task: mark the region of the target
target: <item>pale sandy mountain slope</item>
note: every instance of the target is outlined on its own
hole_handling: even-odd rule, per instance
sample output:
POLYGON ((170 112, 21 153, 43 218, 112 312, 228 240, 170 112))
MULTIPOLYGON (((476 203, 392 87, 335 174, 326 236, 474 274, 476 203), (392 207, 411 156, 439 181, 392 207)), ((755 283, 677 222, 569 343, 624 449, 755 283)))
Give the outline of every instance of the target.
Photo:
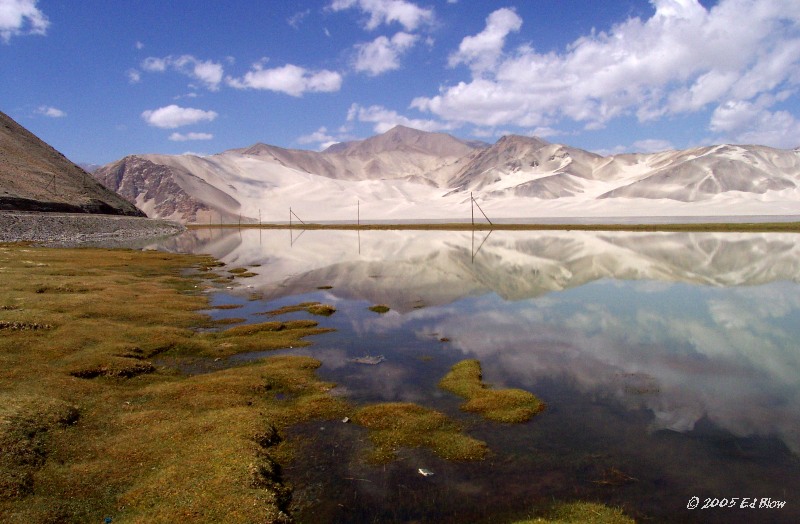
POLYGON ((800 211, 800 151, 774 149, 762 146, 726 145, 647 154, 627 154, 604 157, 581 149, 529 137, 505 136, 489 147, 472 144, 442 133, 429 133, 399 126, 383 134, 365 140, 338 144, 322 152, 286 149, 262 144, 205 157, 194 156, 144 155, 127 158, 96 171, 96 177, 153 216, 190 222, 223 221, 287 221, 290 209, 303 220, 393 220, 426 219, 456 220, 470 218, 471 194, 489 216, 497 218, 737 215, 794 215, 800 211))

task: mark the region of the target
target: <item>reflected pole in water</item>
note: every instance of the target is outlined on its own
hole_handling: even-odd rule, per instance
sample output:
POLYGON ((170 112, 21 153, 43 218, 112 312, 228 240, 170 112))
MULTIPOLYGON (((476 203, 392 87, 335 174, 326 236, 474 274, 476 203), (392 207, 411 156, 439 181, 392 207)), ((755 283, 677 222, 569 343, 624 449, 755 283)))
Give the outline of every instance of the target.
POLYGON ((489 237, 493 231, 493 229, 491 229, 479 246, 477 250, 475 250, 475 230, 474 209, 476 205, 479 210, 483 215, 490 225, 494 225, 480 206, 475 199, 472 192, 470 192, 471 206, 472 239, 472 247, 471 251, 472 257, 472 263, 474 264, 475 257, 479 252, 483 245, 489 237))
POLYGON ((475 258, 481 249, 484 244, 488 239, 489 237, 493 232, 493 230, 490 230, 479 246, 477 250, 474 249, 474 236, 475 232, 473 228, 472 235, 472 249, 473 247, 472 256, 472 261, 473 265, 474 263, 475 258))
POLYGON ((293 244, 299 240, 299 239, 306 231, 304 228, 297 237, 293 237, 293 229, 290 229, 290 247, 293 247, 293 244))
POLYGON ((357 200, 357 227, 358 249, 358 253, 360 256, 361 252, 360 233, 360 200, 357 200))
POLYGON ((296 218, 301 224, 305 225, 305 222, 297 216, 297 214, 292 211, 291 206, 289 209, 289 220, 290 242, 290 247, 292 247, 295 241, 300 238, 300 236, 307 230, 303 229, 296 239, 293 236, 293 226, 292 217, 296 218))

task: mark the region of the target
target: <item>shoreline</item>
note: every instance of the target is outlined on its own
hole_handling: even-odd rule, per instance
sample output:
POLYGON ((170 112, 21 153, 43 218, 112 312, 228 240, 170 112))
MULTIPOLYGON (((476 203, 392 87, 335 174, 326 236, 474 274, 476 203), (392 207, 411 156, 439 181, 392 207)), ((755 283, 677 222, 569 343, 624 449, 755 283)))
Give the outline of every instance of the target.
POLYGON ((674 223, 622 224, 617 223, 601 224, 551 224, 541 223, 537 224, 501 223, 497 224, 479 223, 407 223, 385 224, 325 224, 317 223, 293 224, 186 224, 186 228, 191 230, 198 229, 275 229, 298 230, 352 230, 356 231, 391 230, 482 231, 502 230, 511 231, 612 231, 645 232, 779 232, 800 233, 800 222, 704 222, 702 223, 674 223))
POLYGON ((183 231, 187 228, 180 224, 164 220, 120 215, 87 214, 71 213, 43 213, 19 211, 1 211, 0 216, 0 242, 32 242, 45 245, 55 245, 64 247, 82 245, 94 245, 111 246, 119 244, 128 245, 133 241, 139 241, 173 235, 183 231))

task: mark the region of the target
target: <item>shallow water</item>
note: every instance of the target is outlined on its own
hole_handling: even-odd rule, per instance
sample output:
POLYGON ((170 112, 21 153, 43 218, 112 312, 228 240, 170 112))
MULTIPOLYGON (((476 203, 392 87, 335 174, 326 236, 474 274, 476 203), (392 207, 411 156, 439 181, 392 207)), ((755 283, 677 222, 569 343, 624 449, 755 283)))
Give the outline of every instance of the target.
MULTIPOLYGON (((215 311, 214 315, 263 320, 257 313, 313 299, 336 306, 333 317, 312 317, 337 331, 312 338, 313 346, 292 351, 321 359, 320 376, 339 384, 335 391, 357 404, 401 400, 436 408, 461 421, 469 434, 487 442, 493 454, 480 463, 448 463, 423 450, 406 450, 389 466, 372 467, 362 460, 367 434, 355 425, 329 421, 297 428, 297 432, 315 439, 308 452, 287 470, 301 520, 325 522, 425 521, 430 522, 506 522, 549 500, 591 500, 622 507, 631 517, 657 522, 800 522, 800 297, 800 236, 794 234, 539 232, 471 232, 196 230, 170 241, 168 249, 212 254, 231 266, 251 267, 259 276, 240 280, 240 286, 212 296, 213 304, 241 303, 240 309, 215 311), (455 362, 472 357, 482 362, 485 381, 499 387, 522 387, 547 402, 547 410, 525 425, 499 425, 459 411, 460 400, 435 386, 455 362), (734 509, 686 509, 691 498, 739 499, 734 509), (740 508, 743 497, 786 502, 782 509, 740 508), (383 355, 386 360, 375 366, 352 362, 352 358, 383 355), (373 304, 387 304, 392 310, 382 315, 367 310, 373 304), (431 469, 435 475, 422 477, 417 468, 431 469)), ((222 364, 228 365, 261 355, 243 355, 222 364)), ((294 313, 280 318, 309 318, 308 313, 294 313)))

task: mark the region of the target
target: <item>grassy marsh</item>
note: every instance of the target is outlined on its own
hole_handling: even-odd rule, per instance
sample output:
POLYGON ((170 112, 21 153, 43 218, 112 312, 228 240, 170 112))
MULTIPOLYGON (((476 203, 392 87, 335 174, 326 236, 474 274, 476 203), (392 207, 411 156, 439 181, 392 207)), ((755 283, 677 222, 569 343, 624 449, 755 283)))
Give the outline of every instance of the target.
MULTIPOLYGON (((34 248, 22 245, 0 245, 0 500, 0 522, 102 522, 107 516, 118 522, 290 522, 292 491, 285 481, 282 468, 303 450, 304 442, 283 440, 288 428, 313 420, 341 420, 346 414, 367 430, 372 447, 368 458, 373 464, 393 461, 399 448, 426 448, 445 460, 482 460, 490 453, 486 444, 465 434, 461 425, 439 412, 415 404, 391 403, 365 406, 355 409, 329 393, 334 386, 317 378, 318 359, 298 356, 274 356, 234 368, 190 376, 154 364, 153 358, 212 359, 240 353, 308 344, 305 337, 328 331, 311 319, 255 323, 222 329, 199 311, 210 310, 207 297, 198 292, 225 272, 225 284, 245 273, 228 273, 222 264, 207 257, 117 250, 34 248)), ((493 391, 481 382, 479 365, 477 379, 473 369, 453 388, 472 399, 493 391)), ((555 522, 579 522, 556 508, 544 516, 555 522)), ((625 523, 629 520, 583 520, 587 522, 625 523)), ((314 314, 305 303, 299 310, 314 314)))
POLYGON ((326 331, 310 320, 256 323, 215 332, 197 329, 214 326, 199 310, 208 309, 207 298, 197 292, 205 286, 200 276, 213 277, 222 265, 206 257, 115 250, 34 248, 22 245, 1 245, 0 250, 0 320, 4 327, 0 340, 0 520, 6 522, 99 522, 108 517, 128 522, 289 521, 286 511, 292 491, 282 482, 280 464, 290 460, 293 448, 279 437, 287 427, 310 419, 340 417, 345 403, 327 394, 333 385, 317 380, 315 372, 320 362, 308 357, 276 356, 236 368, 190 377, 153 365, 152 357, 217 357, 242 352, 308 344, 303 337, 326 331), (194 278, 185 272, 190 266, 199 270, 194 278))
POLYGON ((486 384, 482 382, 482 374, 479 360, 463 360, 453 366, 448 374, 439 381, 439 387, 467 400, 461 406, 461 410, 477 413, 490 420, 498 422, 513 423, 526 422, 545 408, 545 404, 531 393, 520 389, 492 389, 486 384))
POLYGON ((394 402, 367 406, 360 409, 353 415, 353 422, 369 429, 369 437, 374 447, 369 457, 370 461, 376 463, 386 463, 396 458, 396 452, 401 448, 412 448, 423 447, 428 448, 437 455, 447 460, 471 461, 484 459, 489 451, 485 443, 464 434, 458 424, 441 413, 412 403, 394 402))

